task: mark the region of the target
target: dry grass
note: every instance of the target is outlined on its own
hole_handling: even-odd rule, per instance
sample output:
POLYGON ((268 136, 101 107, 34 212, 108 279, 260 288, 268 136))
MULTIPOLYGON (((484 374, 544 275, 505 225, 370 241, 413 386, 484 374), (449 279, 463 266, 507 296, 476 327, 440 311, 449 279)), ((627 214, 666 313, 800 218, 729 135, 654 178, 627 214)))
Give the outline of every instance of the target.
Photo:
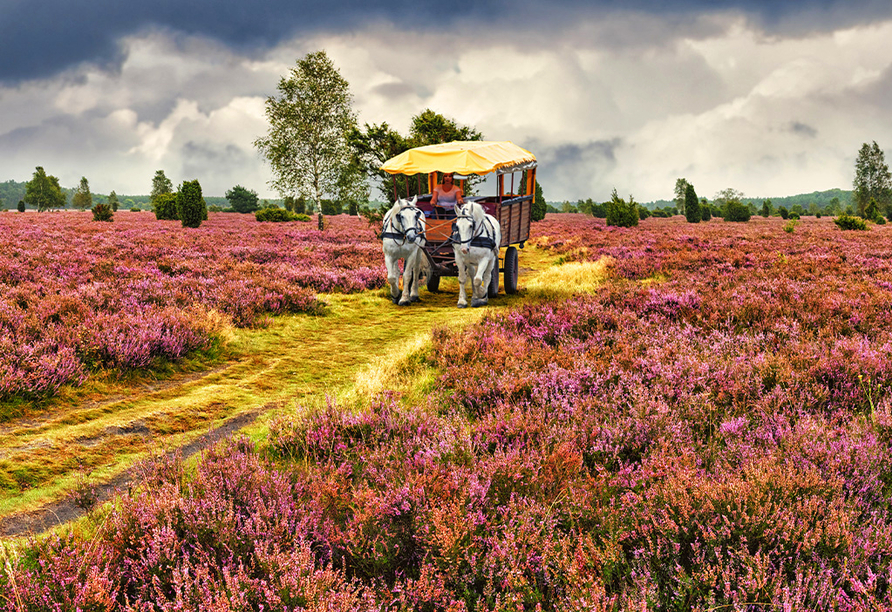
POLYGON ((605 256, 593 262, 572 262, 554 266, 543 271, 528 281, 526 286, 530 295, 541 298, 548 298, 563 297, 580 293, 588 293, 598 290, 611 275, 614 262, 613 257, 605 256))
POLYGON ((91 381, 84 387, 68 389, 41 411, 0 424, 0 517, 31 510, 64 497, 84 470, 99 481, 113 478, 150 453, 185 445, 231 417, 263 407, 274 406, 243 431, 256 439, 265 437, 267 420, 284 411, 299 412, 333 400, 360 408, 384 389, 404 395, 404 401, 418 401, 438 375, 425 364, 430 329, 443 325, 465 325, 494 310, 512 307, 532 297, 548 295, 542 288, 552 284, 565 266, 553 267, 554 258, 535 248, 521 251, 521 292, 512 296, 501 294, 485 308, 457 310, 457 280, 442 278, 440 293, 421 292, 422 302, 402 309, 391 304, 385 289, 350 295, 336 294, 321 296, 329 305, 322 316, 293 315, 274 318, 267 329, 220 329, 228 341, 217 354, 202 356, 164 371, 142 373, 119 380, 91 381), (550 281, 538 281, 536 275, 545 268, 550 281), (540 289, 525 291, 524 286, 540 289))

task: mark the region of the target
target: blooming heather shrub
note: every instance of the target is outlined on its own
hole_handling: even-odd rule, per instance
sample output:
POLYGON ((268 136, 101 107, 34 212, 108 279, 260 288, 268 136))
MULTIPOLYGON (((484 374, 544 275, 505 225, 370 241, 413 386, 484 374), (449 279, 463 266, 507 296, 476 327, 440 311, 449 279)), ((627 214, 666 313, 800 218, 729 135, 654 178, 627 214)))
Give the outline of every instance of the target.
POLYGON ((382 286, 385 281, 380 246, 373 234, 357 219, 333 218, 331 230, 324 233, 309 227, 259 225, 236 215, 215 215, 191 236, 150 216, 128 215, 110 225, 93 223, 72 213, 60 213, 50 218, 6 219, 0 226, 0 397, 50 395, 66 384, 79 384, 95 368, 144 368, 160 359, 177 360, 191 351, 209 348, 228 323, 243 327, 265 324, 267 315, 292 312, 317 312, 321 305, 317 292, 353 292, 382 286))
MULTIPOLYGON (((142 469, 142 486, 121 497, 91 537, 36 540, 0 570, 0 588, 16 587, 18 599, 0 600, 5 609, 211 609, 261 609, 542 610, 716 609, 869 610, 892 608, 888 577, 892 556, 892 468, 892 368, 887 361, 892 344, 892 250, 879 230, 848 239, 829 220, 801 222, 794 234, 785 234, 781 219, 757 219, 742 225, 687 224, 683 219, 656 219, 634 232, 606 230, 602 221, 577 217, 537 223, 541 246, 594 262, 607 255, 632 261, 658 259, 661 281, 642 283, 620 277, 585 295, 493 313, 465 330, 436 328, 427 361, 441 372, 437 385, 424 405, 405 407, 386 395, 357 412, 335 406, 272 422, 268 441, 258 448, 241 439, 208 453, 192 472, 174 458, 157 458, 142 469)), ((76 302, 59 302, 51 312, 62 318, 76 312, 76 302)))

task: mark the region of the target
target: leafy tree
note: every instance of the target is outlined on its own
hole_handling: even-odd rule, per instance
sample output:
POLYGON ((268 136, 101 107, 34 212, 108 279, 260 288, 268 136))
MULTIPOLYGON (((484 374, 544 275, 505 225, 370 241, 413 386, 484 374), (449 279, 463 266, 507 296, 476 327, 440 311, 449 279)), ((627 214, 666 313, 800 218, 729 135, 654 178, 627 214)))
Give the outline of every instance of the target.
POLYGON ((535 192, 534 199, 532 203, 531 214, 531 220, 536 221, 544 220, 548 206, 543 194, 543 191, 537 179, 535 182, 535 192))
POLYGON ((699 223, 701 220, 701 212, 699 204, 699 199, 693 186, 687 182, 685 194, 684 209, 687 221, 691 223, 699 223))
POLYGON ((284 203, 285 209, 299 215, 306 213, 306 200, 301 196, 296 198, 292 196, 286 196, 284 199, 284 203))
POLYGON ((116 191, 112 190, 108 198, 108 203, 111 208, 112 212, 117 212, 119 205, 119 200, 116 191))
POLYGON ((202 191, 198 180, 184 181, 180 186, 177 194, 176 203, 177 213, 183 227, 198 228, 206 217, 207 213, 206 205, 202 197, 202 191))
POLYGON ((721 213, 725 221, 748 222, 753 213, 748 206, 743 203, 744 194, 732 188, 728 188, 717 193, 714 199, 715 203, 720 207, 721 213))
POLYGON ((864 211, 863 218, 870 221, 876 222, 877 220, 882 218, 876 198, 871 197, 864 211))
POLYGON ((865 218, 866 209, 872 197, 876 199, 878 206, 888 213, 892 204, 892 176, 884 159, 884 154, 875 141, 870 145, 863 143, 856 160, 853 198, 860 216, 865 218))
MULTIPOLYGON (((474 127, 460 125, 455 121, 430 109, 426 109, 413 117, 408 136, 403 136, 389 126, 386 122, 376 125, 365 124, 364 129, 354 128, 348 133, 354 161, 373 182, 386 199, 392 198, 395 191, 401 196, 408 192, 409 197, 427 192, 427 181, 413 181, 403 177, 393 176, 379 169, 388 160, 411 148, 454 141, 477 141, 483 139, 483 134, 474 127)), ((466 195, 473 193, 474 185, 483 180, 476 177, 470 177, 466 185, 466 195)))
POLYGON ((762 206, 760 212, 761 216, 766 218, 771 216, 772 212, 772 204, 770 199, 766 199, 762 201, 762 206))
POLYGON ((27 183, 26 188, 26 194, 24 198, 24 202, 35 207, 39 211, 44 211, 56 208, 64 208, 66 204, 66 198, 61 189, 58 178, 54 176, 47 175, 43 167, 37 166, 33 175, 32 180, 27 183))
POLYGON ((631 195, 628 203, 623 199, 619 197, 615 188, 611 196, 611 200, 605 204, 606 210, 606 223, 608 226, 629 227, 637 226, 639 221, 638 206, 631 195))
POLYGON ((239 213, 250 213, 260 209, 258 195, 255 191, 247 189, 239 185, 237 185, 225 193, 225 197, 228 201, 231 208, 239 213))
POLYGON ((368 204, 370 197, 370 190, 365 172, 357 159, 351 157, 350 163, 346 164, 342 169, 342 173, 337 183, 336 194, 341 206, 346 205, 350 215, 356 215, 361 207, 368 204))
POLYGON ((481 132, 472 127, 459 125, 454 121, 430 109, 425 109, 419 114, 413 117, 409 135, 411 147, 415 147, 454 141, 477 141, 482 140, 483 136, 481 132))
POLYGON ((320 210, 323 215, 329 216, 338 215, 343 212, 343 208, 340 202, 336 200, 323 199, 321 203, 320 210))
POLYGON ((93 203, 88 181, 85 177, 81 177, 80 183, 73 196, 72 203, 74 208, 83 211, 92 208, 93 203))
POLYGON ((702 221, 710 221, 712 217, 711 207, 706 197, 700 199, 700 213, 702 221))
POLYGON ((836 215, 839 214, 842 208, 840 199, 837 197, 833 197, 830 202, 827 208, 827 212, 832 215, 836 215))
POLYGON ((685 178, 678 178, 676 181, 674 193, 675 194, 674 201, 676 207, 681 214, 685 214, 686 194, 687 187, 689 184, 685 178))
POLYGON ((270 96, 266 101, 266 115, 270 125, 268 135, 255 141, 255 145, 271 165, 275 178, 271 183, 283 197, 295 193, 310 195, 318 205, 325 194, 335 194, 344 173, 344 166, 350 163, 350 151, 347 138, 349 132, 355 125, 355 117, 351 107, 352 99, 347 83, 324 51, 317 51, 299 60, 288 76, 281 79, 278 85, 279 97, 270 96))
POLYGON ((150 200, 153 208, 155 207, 158 197, 167 194, 173 193, 173 184, 166 176, 163 170, 157 170, 152 181, 152 187, 150 196, 150 200))

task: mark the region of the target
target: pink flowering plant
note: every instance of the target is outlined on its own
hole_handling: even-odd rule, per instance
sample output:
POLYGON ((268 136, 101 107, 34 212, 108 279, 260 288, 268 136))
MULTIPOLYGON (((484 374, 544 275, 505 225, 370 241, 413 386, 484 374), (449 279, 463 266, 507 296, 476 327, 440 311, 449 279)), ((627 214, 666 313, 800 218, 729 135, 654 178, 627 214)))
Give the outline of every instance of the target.
POLYGON ((158 359, 177 360, 191 351, 211 346, 225 321, 240 327, 263 325, 270 314, 317 311, 322 305, 316 294, 320 292, 355 292, 384 285, 379 242, 358 218, 334 218, 325 233, 304 224, 260 225, 249 215, 215 214, 198 229, 188 230, 145 214, 120 214, 113 225, 101 228, 78 214, 60 213, 48 215, 4 215, 0 222, 0 397, 49 395, 65 384, 78 384, 95 369, 145 368, 158 359))
POLYGON ((755 220, 746 225, 647 219, 636 229, 616 230, 595 219, 557 217, 535 225, 540 246, 577 260, 613 259, 612 275, 598 292, 493 313, 468 329, 435 328, 427 361, 440 377, 423 405, 405 407, 393 395, 376 398, 360 413, 336 406, 271 422, 269 438, 258 445, 239 438, 208 453, 192 473, 175 458, 158 457, 144 464, 140 486, 120 496, 91 536, 36 539, 0 570, 0 604, 9 610, 95 609, 110 610, 690 610, 871 610, 892 608, 892 462, 892 408, 888 391, 892 282, 891 242, 882 228, 849 239, 829 221, 804 220, 793 234, 784 232, 781 220, 755 220))

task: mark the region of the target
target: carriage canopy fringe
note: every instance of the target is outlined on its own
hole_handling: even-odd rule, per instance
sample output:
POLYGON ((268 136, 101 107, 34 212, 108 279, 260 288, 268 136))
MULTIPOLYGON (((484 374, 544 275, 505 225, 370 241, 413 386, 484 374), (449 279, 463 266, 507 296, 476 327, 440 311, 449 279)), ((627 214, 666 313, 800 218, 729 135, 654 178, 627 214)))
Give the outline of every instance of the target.
POLYGON ((380 169, 388 173, 409 175, 421 173, 444 172, 484 175, 495 171, 499 174, 535 168, 537 164, 535 155, 509 141, 453 141, 453 142, 417 147, 404 152, 388 160, 380 169))

